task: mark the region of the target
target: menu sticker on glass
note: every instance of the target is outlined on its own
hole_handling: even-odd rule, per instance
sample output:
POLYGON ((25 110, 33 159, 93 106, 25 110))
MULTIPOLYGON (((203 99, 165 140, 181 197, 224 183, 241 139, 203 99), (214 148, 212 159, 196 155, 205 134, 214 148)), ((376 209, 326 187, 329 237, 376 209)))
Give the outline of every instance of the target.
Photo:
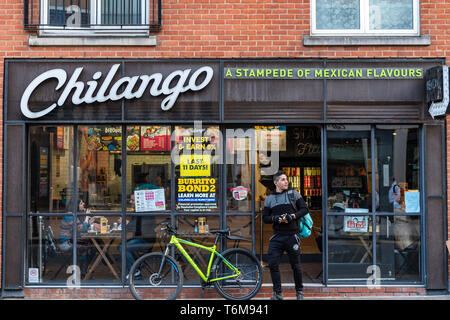
POLYGON ((344 232, 350 232, 361 233, 368 232, 368 217, 366 216, 344 216, 344 232))
POLYGON ((239 201, 244 200, 247 198, 248 193, 249 189, 243 186, 239 186, 237 187, 231 188, 232 196, 234 199, 239 201))
POLYGON ((410 213, 420 212, 420 192, 418 191, 405 191, 405 212, 410 213))
POLYGON ((165 210, 165 196, 164 189, 154 189, 150 190, 138 190, 134 191, 135 201, 135 212, 139 212, 158 211, 165 210))
POLYGON ((169 127, 165 126, 141 126, 141 150, 160 151, 165 151, 170 150, 170 132, 169 127))

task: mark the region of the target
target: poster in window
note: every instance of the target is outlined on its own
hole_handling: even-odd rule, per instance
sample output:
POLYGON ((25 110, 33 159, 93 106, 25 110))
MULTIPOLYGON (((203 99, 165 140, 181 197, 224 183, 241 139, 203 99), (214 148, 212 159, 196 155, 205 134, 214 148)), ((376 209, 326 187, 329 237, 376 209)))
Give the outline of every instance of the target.
POLYGON ((344 216, 344 232, 346 232, 363 233, 368 232, 368 216, 344 216))
POLYGON ((168 126, 141 126, 141 150, 158 151, 170 151, 170 130, 168 126))
POLYGON ((209 127, 201 131, 194 134, 193 128, 184 128, 178 127, 176 132, 179 133, 176 146, 177 150, 180 151, 180 155, 179 176, 177 180, 176 203, 176 210, 186 212, 206 212, 217 211, 218 207, 217 200, 217 192, 218 180, 214 171, 214 153, 217 147, 218 127, 209 127))
POLYGON ((141 212, 158 211, 165 210, 165 194, 164 189, 153 189, 149 190, 138 190, 134 191, 135 201, 135 212, 141 212))
POLYGON ((140 126, 128 126, 127 129, 127 142, 126 140, 127 147, 127 151, 139 151, 140 149, 140 126))

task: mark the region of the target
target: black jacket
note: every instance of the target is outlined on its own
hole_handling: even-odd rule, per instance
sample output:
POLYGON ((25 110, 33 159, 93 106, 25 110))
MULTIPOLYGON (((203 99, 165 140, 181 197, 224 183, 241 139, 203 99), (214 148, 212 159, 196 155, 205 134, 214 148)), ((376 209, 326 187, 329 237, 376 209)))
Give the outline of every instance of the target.
POLYGON ((266 198, 264 205, 263 221, 266 223, 273 223, 274 233, 285 234, 294 234, 299 232, 299 219, 308 213, 309 211, 306 203, 298 192, 294 190, 294 198, 297 208, 296 212, 289 199, 288 191, 286 191, 279 193, 275 191, 266 198), (288 223, 278 223, 278 217, 286 213, 289 214, 295 214, 295 219, 293 219, 288 223))

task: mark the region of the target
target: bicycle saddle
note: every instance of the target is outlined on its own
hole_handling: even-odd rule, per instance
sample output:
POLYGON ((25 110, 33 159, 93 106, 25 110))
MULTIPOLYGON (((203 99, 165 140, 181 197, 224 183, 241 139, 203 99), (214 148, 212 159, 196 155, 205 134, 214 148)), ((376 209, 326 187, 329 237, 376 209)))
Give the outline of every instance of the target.
POLYGON ((210 230, 209 232, 214 234, 217 233, 225 235, 229 235, 230 231, 230 229, 228 228, 226 229, 214 230, 210 230))

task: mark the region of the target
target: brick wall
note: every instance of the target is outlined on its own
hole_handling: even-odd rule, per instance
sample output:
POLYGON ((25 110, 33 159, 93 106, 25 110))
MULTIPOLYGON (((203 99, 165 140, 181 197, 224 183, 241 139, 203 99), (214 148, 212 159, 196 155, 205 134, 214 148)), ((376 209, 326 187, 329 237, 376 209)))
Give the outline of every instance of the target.
MULTIPOLYGON (((304 298, 340 298, 351 297, 355 298, 362 297, 372 297, 401 296, 405 297, 426 295, 425 288, 411 287, 383 287, 376 289, 369 289, 366 287, 306 287, 304 293, 304 298)), ((26 289, 25 292, 26 299, 134 299, 128 288, 109 288, 105 289, 101 288, 89 289, 42 289, 26 289)), ((200 296, 201 292, 201 288, 183 288, 177 299, 187 299, 200 296)), ((263 287, 253 299, 270 299, 273 293, 271 287, 263 287)), ((209 288, 204 291, 203 299, 223 299, 213 288, 209 288)), ((285 287, 283 290, 283 296, 287 299, 295 299, 296 296, 294 287, 285 287)))
MULTIPOLYGON (((0 82, 3 83, 4 65, 4 58, 194 58, 372 58, 447 58, 450 54, 450 35, 448 31, 450 23, 450 2, 446 0, 421 0, 421 34, 431 36, 431 46, 363 46, 359 47, 341 46, 303 47, 302 37, 309 34, 310 26, 310 0, 162 0, 162 29, 157 34, 157 47, 28 47, 29 32, 24 31, 23 22, 23 0, 0 1, 0 82)), ((3 146, 0 142, 0 181, 2 181, 3 146)), ((3 86, 0 86, 0 117, 3 117, 3 86)), ((0 207, 2 203, 2 188, 0 184, 0 207)), ((0 127, 0 140, 3 135, 3 127, 0 127)), ((0 216, 0 236, 2 222, 0 216)))

